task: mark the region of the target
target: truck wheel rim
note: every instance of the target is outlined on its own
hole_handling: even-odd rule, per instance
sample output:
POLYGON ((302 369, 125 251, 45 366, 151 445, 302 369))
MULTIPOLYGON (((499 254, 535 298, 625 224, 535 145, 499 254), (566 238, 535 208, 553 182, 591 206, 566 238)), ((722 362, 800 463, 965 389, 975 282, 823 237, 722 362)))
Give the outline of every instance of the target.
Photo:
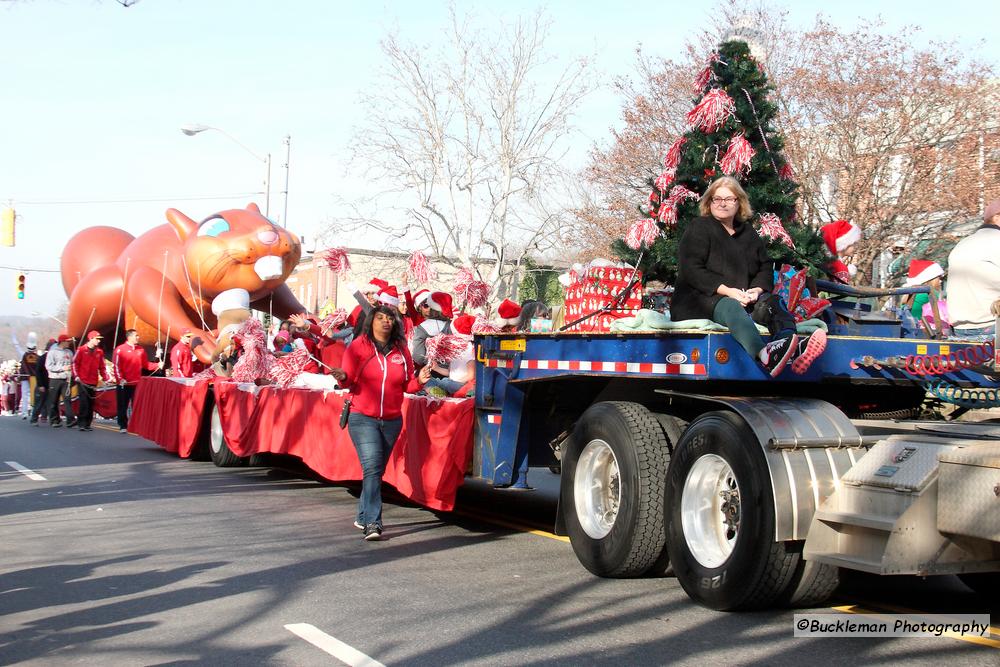
POLYGON ((731 554, 738 536, 740 521, 740 490, 732 469, 725 460, 714 454, 705 454, 695 461, 685 480, 681 500, 681 521, 685 540, 692 555, 705 568, 716 568, 724 564, 731 554))
POLYGON ((621 494, 619 466, 613 451, 607 442, 598 439, 588 443, 581 454, 577 464, 574 482, 574 494, 576 514, 585 533, 593 539, 600 539, 609 534, 616 520, 620 504, 621 494))
POLYGON ((211 417, 210 445, 213 452, 217 453, 221 452, 223 439, 224 438, 221 425, 221 418, 218 409, 214 408, 211 417))

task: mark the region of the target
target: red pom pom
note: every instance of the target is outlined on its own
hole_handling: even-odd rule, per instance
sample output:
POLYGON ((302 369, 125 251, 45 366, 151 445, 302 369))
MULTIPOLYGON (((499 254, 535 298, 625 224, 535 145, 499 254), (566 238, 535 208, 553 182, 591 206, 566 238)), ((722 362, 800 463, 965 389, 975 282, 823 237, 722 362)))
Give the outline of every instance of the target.
POLYGON ((648 247, 652 246, 656 239, 660 234, 660 230, 654 221, 650 219, 643 219, 633 223, 626 234, 624 243, 634 250, 638 250, 640 246, 644 244, 648 247))
POLYGON ((687 114, 686 119, 689 125, 708 133, 714 132, 722 126, 735 112, 735 104, 731 97, 723 90, 718 87, 708 92, 698 104, 687 114))
POLYGON ((664 158, 664 168, 669 171, 675 171, 679 163, 682 149, 687 140, 685 137, 681 137, 674 142, 668 150, 664 158))
POLYGON ((746 175, 750 170, 750 164, 752 159, 756 153, 749 141, 745 137, 742 133, 733 137, 730 141, 727 150, 720 163, 720 167, 724 173, 739 178, 746 175))
POLYGON ((671 189, 670 193, 661 206, 658 215, 658 219, 666 225, 670 227, 676 225, 677 219, 677 207, 679 203, 687 199, 699 199, 701 196, 682 185, 676 185, 671 189))
POLYGON ((449 363, 463 354, 469 346, 469 339, 460 335, 446 334, 440 334, 426 339, 426 354, 428 359, 443 365, 449 363))
POLYGON ((259 379, 267 377, 274 359, 267 351, 265 343, 265 333, 261 324, 257 319, 251 317, 243 323, 233 336, 234 341, 242 348, 242 354, 234 365, 230 378, 238 382, 254 382, 259 379))
POLYGON ((303 371, 303 370, 310 360, 310 355, 306 349, 302 348, 297 348, 292 352, 276 360, 270 369, 268 376, 270 379, 274 380, 277 385, 284 388, 290 386, 303 371))
POLYGON ((465 302, 466 306, 470 308, 479 308, 485 305, 489 296, 490 290, 490 286, 484 282, 476 279, 472 270, 464 266, 457 274, 454 289, 455 295, 465 302))
POLYGON ((436 273, 430 265, 425 255, 419 251, 414 251, 410 256, 408 273, 411 280, 419 284, 428 282, 436 278, 436 273))
POLYGON ((350 262, 345 248, 339 247, 337 248, 332 248, 326 251, 323 256, 329 268, 336 273, 343 279, 350 270, 350 262))
POLYGON ((759 220, 760 226, 758 232, 760 235, 774 241, 779 241, 794 249, 794 243, 791 237, 783 226, 780 219, 774 213, 766 213, 759 216, 759 220))

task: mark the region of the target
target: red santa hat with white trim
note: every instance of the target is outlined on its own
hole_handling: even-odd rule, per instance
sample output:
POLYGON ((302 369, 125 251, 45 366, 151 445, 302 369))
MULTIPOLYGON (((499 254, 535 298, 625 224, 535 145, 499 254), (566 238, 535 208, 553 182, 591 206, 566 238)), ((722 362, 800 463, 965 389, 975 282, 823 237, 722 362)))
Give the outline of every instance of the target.
POLYGON ((361 293, 365 294, 374 293, 378 293, 390 286, 386 281, 385 281, 378 278, 372 278, 370 282, 360 288, 361 293))
POLYGON ((400 302, 398 292, 395 286, 389 285, 380 290, 376 298, 378 302, 387 305, 397 307, 400 302))
POLYGON ((446 318, 451 319, 453 316, 453 305, 451 295, 445 292, 432 292, 427 300, 432 309, 436 310, 442 313, 446 318))
POLYGON ((430 290, 424 289, 420 289, 415 293, 413 297, 413 301, 414 307, 418 307, 425 301, 429 298, 431 294, 430 290))
POLYGON ((472 328, 476 318, 472 315, 465 313, 463 313, 451 322, 451 329, 454 334, 472 337, 472 328))
POLYGON ((821 233, 828 249, 834 256, 838 256, 842 252, 852 245, 860 241, 862 237, 862 232, 860 227, 846 220, 836 220, 821 227, 821 233))
POLYGON ((908 277, 904 284, 907 287, 921 285, 926 283, 945 274, 944 270, 938 263, 927 260, 911 260, 908 271, 908 277))
POLYGON ((499 306, 497 312, 501 325, 517 325, 522 311, 521 306, 509 299, 505 299, 499 306))

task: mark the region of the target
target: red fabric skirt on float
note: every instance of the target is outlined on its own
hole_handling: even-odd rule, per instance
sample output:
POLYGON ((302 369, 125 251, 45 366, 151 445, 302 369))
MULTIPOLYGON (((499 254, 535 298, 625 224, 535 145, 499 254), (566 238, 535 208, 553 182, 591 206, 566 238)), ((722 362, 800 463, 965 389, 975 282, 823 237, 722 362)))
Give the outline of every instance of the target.
MULTIPOLYGON (((298 388, 259 387, 218 380, 213 389, 227 446, 238 456, 266 453, 294 455, 322 477, 334 481, 360 481, 363 475, 348 431, 338 426, 346 393, 298 388)), ((422 505, 444 511, 452 510, 471 457, 475 402, 471 399, 436 399, 406 395, 403 406, 403 428, 388 463, 384 479, 406 497, 422 505)), ((189 456, 198 437, 209 382, 189 383, 164 378, 142 378, 128 429, 183 457, 189 456)))

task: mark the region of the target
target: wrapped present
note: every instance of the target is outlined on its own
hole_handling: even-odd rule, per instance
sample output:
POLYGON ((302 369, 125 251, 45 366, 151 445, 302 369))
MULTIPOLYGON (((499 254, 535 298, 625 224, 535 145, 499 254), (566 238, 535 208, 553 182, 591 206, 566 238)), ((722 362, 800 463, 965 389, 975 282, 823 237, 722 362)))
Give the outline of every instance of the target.
MULTIPOLYGON (((591 266, 581 273, 573 273, 574 281, 570 283, 566 290, 565 310, 567 323, 608 306, 628 286, 634 270, 627 266, 613 266, 591 266)), ((641 307, 642 299, 641 272, 635 271, 636 282, 615 309, 595 315, 567 329, 576 332, 609 332, 612 322, 620 318, 634 316, 641 307)))

